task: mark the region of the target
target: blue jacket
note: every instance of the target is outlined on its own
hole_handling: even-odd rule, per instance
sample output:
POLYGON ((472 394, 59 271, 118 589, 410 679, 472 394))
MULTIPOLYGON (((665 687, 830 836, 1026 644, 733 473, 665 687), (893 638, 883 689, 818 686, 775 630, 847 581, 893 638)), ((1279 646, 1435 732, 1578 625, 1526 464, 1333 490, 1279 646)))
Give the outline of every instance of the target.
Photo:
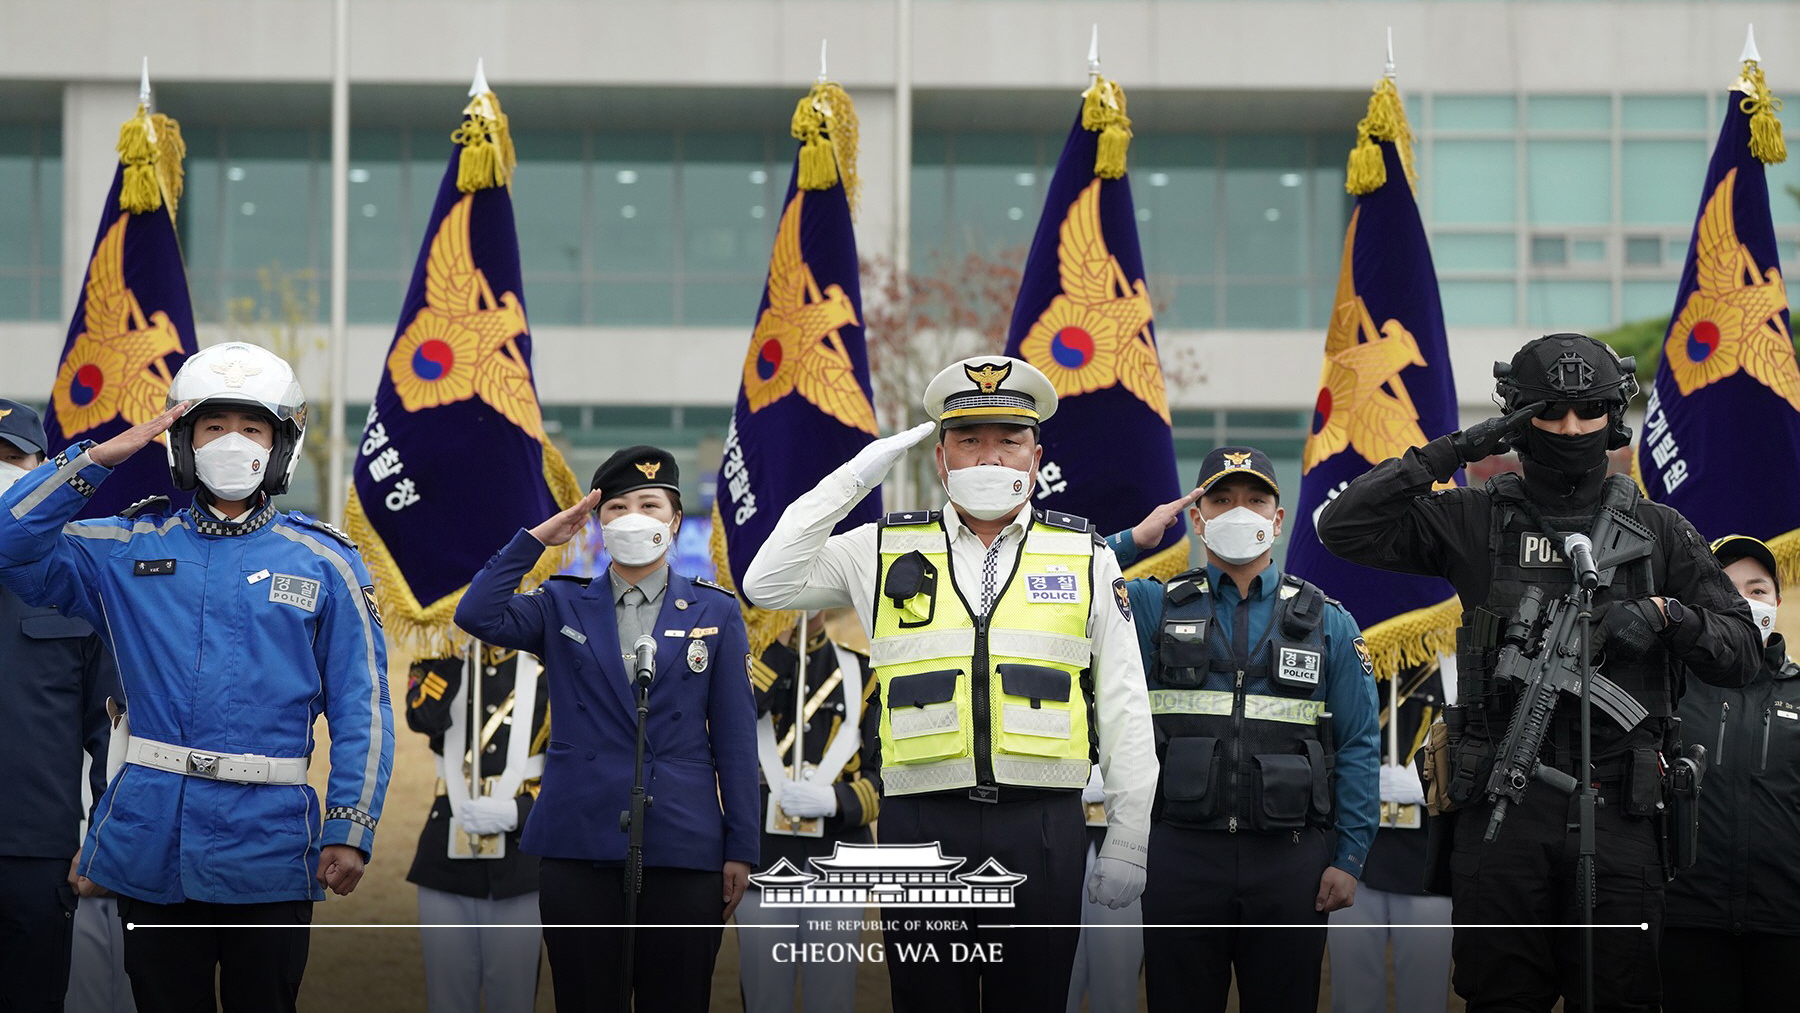
POLYGON ((386 651, 368 577, 355 549, 335 531, 302 514, 280 512, 267 503, 240 525, 219 521, 198 504, 179 510, 69 523, 110 470, 90 462, 85 441, 28 473, 0 498, 0 581, 31 605, 58 605, 68 614, 86 618, 114 648, 134 736, 215 752, 310 758, 316 717, 328 717, 331 763, 324 807, 308 785, 254 785, 217 781, 131 764, 123 766, 99 801, 81 856, 81 874, 124 896, 164 905, 190 899, 233 904, 324 898, 314 876, 321 846, 344 843, 370 853, 392 763, 393 728, 385 677, 386 651))
MULTIPOLYGON (((455 614, 456 625, 482 641, 538 654, 550 684, 551 729, 540 793, 526 824, 520 847, 542 857, 616 863, 624 861, 628 842, 618 816, 629 807, 636 737, 636 708, 617 633, 615 609, 607 577, 551 579, 529 594, 512 593, 545 549, 529 531, 522 530, 474 577, 455 614)), ((728 859, 757 865, 761 832, 754 704, 748 669, 750 658, 741 612, 732 594, 671 572, 653 634, 658 642, 656 673, 649 695, 644 774, 652 804, 645 823, 645 866, 718 871, 728 859)))
MULTIPOLYGON (((1333 865, 1361 879, 1379 815, 1379 707, 1359 628, 1346 610, 1332 601, 1325 611, 1323 627, 1326 646, 1326 672, 1321 688, 1333 717, 1332 725, 1336 744, 1335 820, 1337 836, 1333 865)), ((1126 583, 1147 677, 1151 674, 1165 598, 1160 582, 1136 578, 1126 583)), ((1254 580, 1247 620, 1251 643, 1257 643, 1273 618, 1281 572, 1273 564, 1254 580)), ((1231 630, 1237 608, 1246 607, 1235 583, 1214 566, 1206 566, 1210 586, 1214 588, 1216 621, 1222 629, 1231 630)), ((1128 530, 1107 539, 1123 567, 1139 555, 1128 530)))

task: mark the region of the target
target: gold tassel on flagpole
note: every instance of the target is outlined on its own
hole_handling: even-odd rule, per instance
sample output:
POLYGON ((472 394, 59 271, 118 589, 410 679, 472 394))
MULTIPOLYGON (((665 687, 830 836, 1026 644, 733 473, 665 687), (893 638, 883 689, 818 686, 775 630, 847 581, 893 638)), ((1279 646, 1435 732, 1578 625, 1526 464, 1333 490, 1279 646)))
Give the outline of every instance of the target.
POLYGON ((135 116, 122 125, 117 146, 123 171, 119 202, 121 209, 133 213, 144 213, 160 208, 162 201, 155 173, 156 146, 152 138, 152 123, 146 107, 140 103, 135 116))
MULTIPOLYGON (((798 623, 799 612, 790 610, 771 610, 754 606, 740 595, 738 602, 746 628, 749 652, 752 658, 759 659, 767 648, 798 623)), ((715 582, 735 593, 736 589, 730 566, 727 543, 719 505, 716 499, 713 510, 710 551, 715 571, 715 582)))
POLYGON ((1132 135, 1124 90, 1115 81, 1094 73, 1092 85, 1083 92, 1082 127, 1099 133, 1094 173, 1101 179, 1123 178, 1127 170, 1127 153, 1132 135))
POLYGON ((1779 164, 1786 160, 1787 154, 1781 125, 1775 114, 1782 108, 1782 101, 1771 94, 1766 85, 1763 71, 1756 61, 1747 60, 1744 64, 1743 81, 1752 93, 1740 101, 1740 107, 1750 118, 1750 147, 1751 154, 1765 164, 1779 164))
POLYGON ((164 114, 158 113, 151 118, 156 139, 155 176, 172 215, 176 212, 184 189, 184 162, 186 150, 178 122, 164 114))
POLYGON ((1410 186, 1416 191, 1416 174, 1414 168, 1411 131, 1404 110, 1402 101, 1392 78, 1384 76, 1377 84, 1369 100, 1365 116, 1357 125, 1357 141, 1348 159, 1346 189, 1352 196, 1374 192, 1387 182, 1385 164, 1379 145, 1383 141, 1396 144, 1410 186))
POLYGON ((802 190, 826 190, 842 181, 853 214, 857 210, 860 194, 860 180, 856 170, 859 141, 858 121, 852 100, 837 83, 819 82, 798 102, 790 123, 790 135, 801 142, 797 187, 802 190))
POLYGON ((465 120, 452 135, 453 141, 463 147, 459 157, 457 185, 460 192, 470 193, 483 189, 508 185, 517 160, 508 122, 494 93, 484 92, 474 97, 463 111, 465 120))

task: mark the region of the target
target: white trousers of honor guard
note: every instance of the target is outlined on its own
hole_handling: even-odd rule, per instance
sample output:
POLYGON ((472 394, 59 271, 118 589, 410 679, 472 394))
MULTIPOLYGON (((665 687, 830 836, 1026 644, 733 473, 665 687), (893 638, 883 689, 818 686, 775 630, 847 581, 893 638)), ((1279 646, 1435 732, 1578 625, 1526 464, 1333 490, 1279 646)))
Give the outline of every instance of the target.
POLYGON ((865 915, 862 909, 846 907, 807 908, 762 906, 760 889, 750 888, 735 912, 745 1013, 792 1013, 796 991, 803 992, 804 1013, 841 1013, 855 1008, 856 957, 852 949, 862 938, 858 928, 809 928, 808 922, 860 922, 865 915), (842 945, 836 953, 827 948, 833 943, 842 945), (767 928, 768 925, 791 925, 795 928, 767 928))
POLYGON ((74 918, 70 974, 65 1006, 67 1013, 135 1013, 136 1009, 128 978, 123 967, 124 929, 119 917, 116 898, 107 897, 80 898, 74 918))
POLYGON ((480 1013, 485 992, 487 1013, 531 1013, 535 1010, 540 962, 539 894, 535 892, 507 899, 480 899, 419 887, 421 942, 427 990, 427 1006, 430 1013, 480 1013), (490 926, 531 926, 526 928, 499 928, 490 926))
POLYGON ((1371 1013, 1388 1010, 1386 952, 1392 942, 1397 1013, 1444 1013, 1448 1005, 1452 929, 1406 927, 1451 924, 1451 901, 1449 897, 1386 892, 1361 885, 1356 892, 1354 905, 1331 913, 1328 943, 1331 977, 1332 1013, 1371 1013))
POLYGON ((1139 982, 1144 953, 1142 900, 1116 910, 1087 899, 1086 885, 1096 859, 1096 847, 1090 842, 1082 883, 1082 928, 1071 974, 1067 1013, 1080 1013, 1085 992, 1090 1013, 1134 1013, 1138 1010, 1139 982))

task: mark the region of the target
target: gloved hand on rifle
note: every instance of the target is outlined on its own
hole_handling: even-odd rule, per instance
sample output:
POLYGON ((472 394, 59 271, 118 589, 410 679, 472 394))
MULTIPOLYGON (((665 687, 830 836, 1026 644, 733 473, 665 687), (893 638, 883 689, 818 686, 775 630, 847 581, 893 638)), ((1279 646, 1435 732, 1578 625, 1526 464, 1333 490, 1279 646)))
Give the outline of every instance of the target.
POLYGON ((1603 652, 1610 660, 1630 662, 1643 658, 1659 643, 1658 632, 1665 623, 1662 611, 1654 600, 1647 597, 1620 602, 1607 603, 1599 608, 1593 621, 1592 646, 1596 653, 1603 652))

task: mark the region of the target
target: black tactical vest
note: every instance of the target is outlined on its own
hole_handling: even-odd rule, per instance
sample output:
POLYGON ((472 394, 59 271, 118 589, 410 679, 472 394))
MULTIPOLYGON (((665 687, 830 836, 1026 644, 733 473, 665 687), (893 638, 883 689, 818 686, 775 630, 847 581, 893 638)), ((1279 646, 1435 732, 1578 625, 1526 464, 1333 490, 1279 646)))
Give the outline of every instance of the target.
MULTIPOLYGON (((1459 703, 1473 709, 1500 710, 1501 729, 1513 700, 1507 687, 1495 687, 1491 680, 1499 630, 1515 613, 1526 588, 1542 587, 1547 599, 1567 594, 1575 586, 1570 566, 1525 507, 1526 497, 1523 480, 1515 472, 1496 476, 1485 486, 1493 504, 1489 543, 1492 566, 1489 594, 1480 607, 1466 611, 1457 634, 1459 703)), ((1602 672, 1644 705, 1655 719, 1672 715, 1674 698, 1671 661, 1660 645, 1633 663, 1605 663, 1602 672)), ((1620 566, 1609 583, 1595 592, 1596 615, 1603 605, 1651 596, 1659 583, 1661 562, 1656 552, 1647 557, 1620 566)), ((1638 486, 1626 475, 1613 475, 1605 480, 1600 504, 1635 518, 1639 499, 1638 486)), ((1559 532, 1590 532, 1595 515, 1564 517, 1544 514, 1543 521, 1559 532)))
POLYGON ((1250 644, 1248 658, 1236 657, 1230 630, 1215 630, 1213 597, 1204 567, 1175 576, 1165 588, 1162 619, 1148 676, 1161 775, 1153 817, 1185 828, 1276 831, 1332 825, 1332 750, 1326 712, 1327 672, 1322 618, 1328 599, 1316 586, 1289 574, 1282 577, 1273 619, 1261 642, 1250 644))

